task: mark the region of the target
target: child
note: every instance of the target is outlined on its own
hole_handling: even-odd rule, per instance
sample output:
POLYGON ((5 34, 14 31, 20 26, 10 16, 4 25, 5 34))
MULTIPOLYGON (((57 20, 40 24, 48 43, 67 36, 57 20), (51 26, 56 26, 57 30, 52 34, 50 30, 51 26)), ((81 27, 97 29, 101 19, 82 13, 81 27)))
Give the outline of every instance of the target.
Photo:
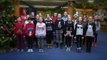
POLYGON ((46 34, 47 32, 46 37, 46 41, 49 49, 50 47, 51 49, 53 35, 53 26, 52 19, 51 19, 49 14, 47 14, 47 18, 45 19, 46 29, 46 34))
POLYGON ((82 21, 82 17, 80 17, 79 16, 78 21, 75 28, 75 38, 77 41, 77 51, 80 52, 81 52, 82 42, 83 36, 84 38, 83 33, 84 31, 82 21))
POLYGON ((71 44, 73 36, 74 28, 73 23, 70 16, 69 18, 68 16, 68 19, 66 23, 65 24, 64 30, 64 34, 66 42, 67 47, 66 51, 70 51, 71 47, 72 47, 71 44))
POLYGON ((36 36, 38 40, 39 52, 43 52, 44 43, 44 39, 46 35, 46 26, 44 22, 43 24, 43 20, 41 16, 39 19, 39 22, 37 22, 36 27, 36 31, 35 36, 36 36))
MULTIPOLYGON (((68 12, 66 11, 65 11, 61 19, 63 20, 65 26, 65 22, 67 21, 68 16, 68 12)), ((65 37, 63 31, 62 33, 62 40, 61 47, 67 46, 65 44, 65 37)))
POLYGON ((52 16, 52 21, 54 25, 55 23, 55 22, 57 19, 57 13, 54 13, 53 18, 52 16))
POLYGON ((92 16, 89 16, 88 18, 88 22, 85 28, 85 32, 86 42, 86 52, 91 52, 92 42, 94 41, 95 31, 96 30, 95 23, 94 24, 92 16))
POLYGON ((55 45, 55 39, 56 41, 55 37, 56 39, 55 32, 55 22, 57 19, 57 13, 54 13, 54 15, 52 17, 53 29, 53 42, 55 45))
POLYGON ((24 25, 21 19, 21 17, 18 17, 17 20, 18 21, 14 23, 14 35, 17 42, 17 48, 18 52, 19 50, 23 51, 24 46, 23 33, 23 29, 24 25))
POLYGON ((27 41, 28 48, 28 52, 33 52, 33 44, 34 40, 33 42, 35 31, 34 33, 35 29, 35 26, 32 22, 30 18, 28 18, 28 24, 26 24, 25 29, 25 37, 27 41))
POLYGON ((61 14, 58 14, 58 18, 55 22, 55 26, 56 34, 56 47, 60 46, 61 48, 62 46, 61 47, 62 42, 62 36, 64 24, 63 20, 61 20, 61 14))
POLYGON ((27 19, 26 12, 25 8, 22 13, 23 13, 22 16, 21 14, 22 22, 25 22, 27 19))
POLYGON ((96 46, 98 35, 99 30, 100 32, 100 22, 98 16, 96 16, 94 17, 94 21, 96 28, 95 39, 93 43, 92 42, 92 46, 96 46))
MULTIPOLYGON (((88 21, 86 14, 83 18, 83 28, 85 28, 87 24, 87 19, 88 21)), ((82 44, 85 45, 86 43, 86 41, 85 36, 83 40, 82 39, 82 44)))
MULTIPOLYGON (((73 20, 74 31, 75 29, 75 27, 77 23, 78 17, 78 15, 74 15, 73 18, 72 22, 73 20)), ((75 38, 73 36, 73 43, 75 43, 76 45, 77 42, 75 38)))
MULTIPOLYGON (((35 16, 35 20, 33 20, 34 25, 36 26, 37 23, 39 19, 39 15, 38 14, 35 16)), ((36 35, 34 38, 35 43, 34 41, 34 44, 37 49, 38 47, 38 41, 36 35)), ((36 27, 35 28, 36 30, 36 27)))

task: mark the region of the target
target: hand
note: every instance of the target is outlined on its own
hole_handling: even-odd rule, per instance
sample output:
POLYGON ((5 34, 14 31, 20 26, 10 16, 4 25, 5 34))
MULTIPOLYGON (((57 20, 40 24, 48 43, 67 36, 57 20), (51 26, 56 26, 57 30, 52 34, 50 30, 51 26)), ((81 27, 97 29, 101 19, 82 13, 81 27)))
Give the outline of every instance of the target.
POLYGON ((46 36, 47 35, 43 35, 45 39, 46 36))
POLYGON ((36 37, 38 34, 35 34, 36 37))
POLYGON ((92 36, 95 37, 95 35, 92 36))
POLYGON ((24 36, 23 36, 24 38, 26 37, 24 36))
POLYGON ((84 39, 84 37, 81 38, 84 39))
POLYGON ((14 36, 15 39, 16 37, 16 35, 12 35, 14 36))
POLYGON ((73 38, 76 39, 76 37, 73 38))
POLYGON ((66 37, 66 34, 63 35, 66 37))
POLYGON ((73 37, 73 35, 70 36, 73 37))
POLYGON ((63 31, 60 32, 63 33, 63 31))

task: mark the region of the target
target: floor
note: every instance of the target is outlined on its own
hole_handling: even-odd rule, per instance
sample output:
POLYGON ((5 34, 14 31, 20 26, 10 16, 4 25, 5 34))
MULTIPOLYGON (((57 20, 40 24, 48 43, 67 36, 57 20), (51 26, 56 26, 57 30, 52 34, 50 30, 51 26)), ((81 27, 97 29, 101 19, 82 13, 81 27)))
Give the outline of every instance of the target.
POLYGON ((100 32, 98 37, 98 41, 97 46, 92 48, 92 52, 90 53, 86 53, 84 48, 81 53, 77 53, 76 51, 76 47, 74 46, 71 50, 70 52, 66 52, 65 48, 60 49, 62 48, 54 48, 54 47, 50 49, 46 48, 45 48, 43 53, 38 52, 38 50, 37 49, 33 49, 36 50, 32 53, 28 53, 27 51, 21 52, 17 52, 15 51, 3 54, 0 54, 0 60, 107 60, 107 33, 100 32))

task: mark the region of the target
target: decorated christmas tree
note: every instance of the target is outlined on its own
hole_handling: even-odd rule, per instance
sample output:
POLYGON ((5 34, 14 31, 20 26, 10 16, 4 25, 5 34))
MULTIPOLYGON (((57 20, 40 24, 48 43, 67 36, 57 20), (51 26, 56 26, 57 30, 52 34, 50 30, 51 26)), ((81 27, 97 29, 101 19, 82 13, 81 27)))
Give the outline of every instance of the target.
POLYGON ((14 13, 14 8, 13 8, 11 0, 5 0, 1 2, 0 3, 0 50, 5 49, 6 50, 10 48, 11 44, 11 43, 15 41, 14 39, 12 29, 13 31, 13 22, 15 21, 15 17, 13 13, 14 13))

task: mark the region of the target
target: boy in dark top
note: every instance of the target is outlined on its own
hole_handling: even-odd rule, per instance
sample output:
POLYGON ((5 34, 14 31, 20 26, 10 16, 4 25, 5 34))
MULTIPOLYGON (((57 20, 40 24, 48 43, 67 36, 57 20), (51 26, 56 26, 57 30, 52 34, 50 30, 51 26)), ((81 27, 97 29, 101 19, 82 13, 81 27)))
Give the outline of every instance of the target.
POLYGON ((60 46, 61 48, 62 40, 62 36, 64 24, 63 20, 61 20, 61 14, 58 14, 58 18, 55 22, 55 26, 56 34, 56 43, 57 47, 60 46))

